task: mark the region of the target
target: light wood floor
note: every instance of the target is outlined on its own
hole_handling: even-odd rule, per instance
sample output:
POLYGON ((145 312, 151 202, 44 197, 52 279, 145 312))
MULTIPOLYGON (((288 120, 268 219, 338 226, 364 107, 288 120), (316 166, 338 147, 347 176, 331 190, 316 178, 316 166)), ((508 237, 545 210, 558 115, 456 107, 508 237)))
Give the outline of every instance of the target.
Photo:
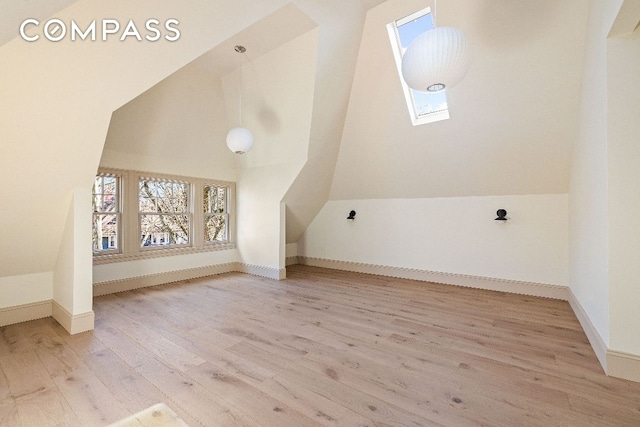
POLYGON ((284 282, 235 273, 95 298, 96 330, 71 337, 51 318, 0 328, 0 426, 31 426, 71 425, 103 426, 159 402, 164 402, 191 426, 614 426, 640 426, 640 384, 606 377, 567 302, 292 265, 284 282))

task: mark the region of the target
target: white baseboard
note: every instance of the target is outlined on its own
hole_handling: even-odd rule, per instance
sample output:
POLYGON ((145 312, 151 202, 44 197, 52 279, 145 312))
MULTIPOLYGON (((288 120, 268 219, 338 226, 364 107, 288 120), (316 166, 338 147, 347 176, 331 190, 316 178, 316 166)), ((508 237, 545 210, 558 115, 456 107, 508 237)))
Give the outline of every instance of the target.
POLYGON ((245 264, 239 263, 236 271, 253 275, 272 279, 277 280, 282 280, 286 278, 286 269, 278 269, 255 265, 245 264))
POLYGON ((287 266, 299 264, 303 264, 303 257, 299 256, 295 255, 297 256, 292 256, 286 257, 285 264, 287 266))
POLYGON ((585 310, 572 292, 570 292, 569 302, 585 333, 605 373, 610 376, 632 381, 640 382, 640 355, 631 354, 610 349, 604 341, 591 321, 585 310))
POLYGON ((228 263, 215 265, 199 268, 187 269, 169 272, 139 276, 118 280, 96 283, 93 286, 93 295, 98 296, 131 290, 146 287, 192 279, 225 273, 238 271, 238 263, 232 262, 228 263))
POLYGON ((286 278, 286 270, 234 262, 215 265, 198 268, 179 270, 170 272, 139 276, 118 280, 94 283, 93 288, 93 295, 98 296, 164 284, 176 282, 232 272, 239 272, 258 276, 278 280, 282 280, 286 278))
POLYGON ((632 381, 640 382, 640 355, 631 354, 608 349, 607 356, 607 375, 632 381))
POLYGON ((608 372, 607 354, 608 350, 607 345, 591 321, 585 310, 571 290, 569 290, 569 297, 568 301, 571 307, 587 337, 599 361, 605 372, 608 372))
POLYGON ((458 274, 416 269, 368 264, 355 262, 334 260, 310 257, 298 256, 299 264, 349 271, 392 277, 475 288, 550 298, 554 299, 567 300, 569 296, 568 287, 564 286, 540 283, 458 274))
POLYGON ((52 317, 72 335, 88 331, 94 329, 94 323, 95 317, 93 311, 74 315, 68 312, 65 308, 55 301, 52 301, 52 317))
MULTIPOLYGON (((230 272, 240 272, 278 280, 286 278, 286 270, 233 262, 200 268, 148 275, 94 284, 93 289, 94 296, 98 296, 145 287, 215 275, 230 272)), ((4 308, 0 308, 0 327, 48 317, 52 317, 59 323, 71 334, 76 334, 94 329, 95 316, 93 311, 80 314, 73 315, 57 302, 50 300, 4 308)))
POLYGON ((93 311, 72 316, 70 313, 55 301, 45 301, 0 309, 0 326, 4 326, 48 317, 52 317, 66 329, 71 334, 75 334, 94 329, 94 315, 93 311))
POLYGON ((4 308, 0 309, 0 326, 4 326, 39 319, 52 316, 52 300, 38 302, 4 308))

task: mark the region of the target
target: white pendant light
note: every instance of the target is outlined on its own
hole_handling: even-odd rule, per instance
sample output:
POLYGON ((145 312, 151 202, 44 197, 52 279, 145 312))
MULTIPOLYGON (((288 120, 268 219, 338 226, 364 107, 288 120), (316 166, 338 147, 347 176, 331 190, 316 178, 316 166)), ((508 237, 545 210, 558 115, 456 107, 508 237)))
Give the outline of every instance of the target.
MULTIPOLYGON (((240 68, 240 97, 239 106, 240 126, 232 128, 228 133, 226 137, 226 144, 231 151, 237 154, 243 154, 251 150, 254 140, 254 138, 250 130, 242 126, 242 68, 240 68)), ((242 54, 246 52, 246 47, 238 45, 234 47, 235 51, 242 54)))
POLYGON ((402 59, 402 76, 409 87, 415 90, 425 92, 439 92, 451 87, 460 81, 469 69, 471 62, 471 50, 467 38, 463 32, 455 28, 449 27, 436 27, 417 36, 406 50, 402 59))
POLYGON ((226 143, 229 149, 233 152, 237 154, 243 154, 247 152, 252 148, 254 139, 252 134, 247 128, 241 127, 236 127, 231 129, 228 133, 226 137, 226 143))

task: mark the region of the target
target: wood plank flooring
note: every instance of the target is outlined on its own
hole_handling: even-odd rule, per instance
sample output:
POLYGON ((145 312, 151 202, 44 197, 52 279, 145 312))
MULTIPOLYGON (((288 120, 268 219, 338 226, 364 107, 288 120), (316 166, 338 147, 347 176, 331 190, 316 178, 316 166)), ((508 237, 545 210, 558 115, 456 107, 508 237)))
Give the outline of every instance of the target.
POLYGON ((95 298, 96 329, 71 337, 51 318, 0 328, 0 426, 104 426, 162 401, 192 426, 640 426, 640 384, 606 377, 567 302, 300 266, 290 266, 285 282, 234 273, 95 298))

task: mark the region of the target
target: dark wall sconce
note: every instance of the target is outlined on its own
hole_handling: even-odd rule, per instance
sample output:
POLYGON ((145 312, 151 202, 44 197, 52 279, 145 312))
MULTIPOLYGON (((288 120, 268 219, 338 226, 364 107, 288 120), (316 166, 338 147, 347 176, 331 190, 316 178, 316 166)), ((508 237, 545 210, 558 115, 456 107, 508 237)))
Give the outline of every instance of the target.
POLYGON ((351 210, 347 218, 349 220, 355 220, 356 212, 355 210, 351 210))
POLYGON ((497 218, 494 219, 497 221, 506 221, 509 219, 505 216, 507 215, 507 211, 504 209, 500 209, 495 213, 497 214, 497 218))

